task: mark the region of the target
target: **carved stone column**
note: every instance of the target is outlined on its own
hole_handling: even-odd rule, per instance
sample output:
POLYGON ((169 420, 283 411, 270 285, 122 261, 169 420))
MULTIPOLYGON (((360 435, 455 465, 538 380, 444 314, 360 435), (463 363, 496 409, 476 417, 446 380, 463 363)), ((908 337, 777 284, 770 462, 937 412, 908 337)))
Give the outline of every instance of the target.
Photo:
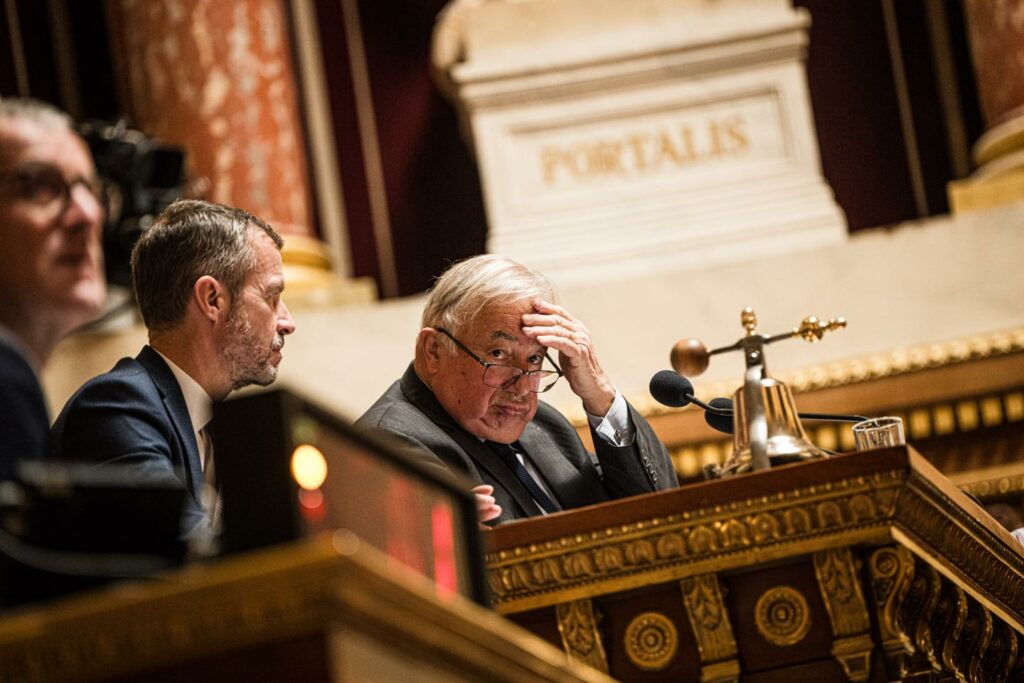
POLYGON ((440 19, 434 37, 435 68, 470 132, 482 176, 489 226, 488 249, 535 265, 562 284, 621 279, 835 243, 845 239, 845 220, 822 176, 803 63, 810 15, 785 0, 718 0, 454 0, 440 19))
POLYGON ((980 103, 987 130, 975 144, 973 154, 978 169, 968 182, 952 186, 950 194, 955 209, 971 208, 1007 202, 1024 200, 1024 0, 964 0, 963 5, 967 20, 971 52, 980 103))

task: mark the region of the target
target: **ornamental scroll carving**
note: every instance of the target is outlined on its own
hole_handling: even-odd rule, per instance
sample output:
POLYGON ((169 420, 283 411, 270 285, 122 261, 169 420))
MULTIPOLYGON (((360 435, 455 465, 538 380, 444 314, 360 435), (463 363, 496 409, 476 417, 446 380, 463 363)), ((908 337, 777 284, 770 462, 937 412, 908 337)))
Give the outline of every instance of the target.
POLYGON ((564 649, 569 656, 605 673, 609 672, 603 641, 598 625, 600 616, 590 599, 585 599, 556 605, 556 615, 564 649))
POLYGON ((1023 680, 1024 662, 1020 652, 1020 634, 962 588, 901 546, 878 548, 871 554, 869 566, 879 629, 890 677, 902 679, 908 677, 980 683, 1023 680))

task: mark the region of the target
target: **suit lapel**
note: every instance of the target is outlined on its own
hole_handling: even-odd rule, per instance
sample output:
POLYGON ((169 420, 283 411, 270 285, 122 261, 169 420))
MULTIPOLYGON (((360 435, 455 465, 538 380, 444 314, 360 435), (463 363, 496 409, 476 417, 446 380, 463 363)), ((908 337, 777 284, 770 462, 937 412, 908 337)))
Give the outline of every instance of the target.
POLYGON ((171 370, 162 357, 149 346, 145 346, 136 359, 147 371, 161 395, 183 451, 186 455, 185 463, 188 488, 197 501, 203 488, 203 477, 198 446, 190 416, 180 387, 171 370))
POLYGON ((519 480, 497 455, 484 445, 480 439, 461 428, 445 411, 431 391, 416 374, 411 364, 401 380, 402 389, 408 399, 429 417, 436 425, 447 433, 476 465, 484 470, 506 490, 527 515, 541 515, 541 509, 519 480))
POLYGON ((532 422, 526 427, 519 441, 531 461, 543 478, 548 487, 555 496, 563 509, 568 509, 588 504, 588 500, 580 495, 586 493, 579 490, 580 473, 569 460, 564 457, 556 444, 539 426, 532 422))

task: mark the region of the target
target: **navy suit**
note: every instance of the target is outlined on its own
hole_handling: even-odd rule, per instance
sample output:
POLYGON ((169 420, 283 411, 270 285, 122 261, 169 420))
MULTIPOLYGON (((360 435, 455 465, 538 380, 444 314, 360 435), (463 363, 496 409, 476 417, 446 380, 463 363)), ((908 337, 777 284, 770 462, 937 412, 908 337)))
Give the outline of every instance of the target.
POLYGON ((49 451, 49 419, 41 387, 34 371, 20 350, 0 333, 0 480, 12 479, 17 462, 47 458, 49 451))
POLYGON ((180 386, 166 362, 152 348, 145 346, 136 358, 122 358, 112 370, 89 381, 72 396, 55 422, 52 432, 54 455, 63 460, 85 461, 131 467, 145 482, 177 482, 189 491, 183 512, 182 531, 188 535, 206 526, 206 515, 202 502, 203 478, 197 441, 180 386))
MULTIPOLYGON (((679 485, 668 453, 647 422, 630 406, 629 413, 635 429, 635 440, 630 446, 614 447, 592 431, 599 468, 566 418, 548 404, 538 401, 538 410, 518 441, 564 510, 674 487, 679 485)), ((466 475, 475 482, 494 485, 494 498, 503 511, 496 523, 542 514, 540 508, 509 467, 478 438, 462 429, 447 413, 411 366, 356 423, 381 430, 419 450, 426 463, 445 467, 466 475)))

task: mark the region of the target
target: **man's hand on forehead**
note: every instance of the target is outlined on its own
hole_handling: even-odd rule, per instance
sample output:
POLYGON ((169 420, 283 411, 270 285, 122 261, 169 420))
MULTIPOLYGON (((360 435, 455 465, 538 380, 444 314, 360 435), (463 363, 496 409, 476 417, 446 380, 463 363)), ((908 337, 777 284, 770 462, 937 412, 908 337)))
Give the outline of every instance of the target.
POLYGON ((543 346, 559 351, 559 363, 572 390, 583 400, 585 409, 593 415, 602 416, 606 414, 615 396, 614 386, 598 363, 589 331, 583 324, 562 307, 542 300, 534 302, 533 312, 522 315, 523 332, 543 346))

